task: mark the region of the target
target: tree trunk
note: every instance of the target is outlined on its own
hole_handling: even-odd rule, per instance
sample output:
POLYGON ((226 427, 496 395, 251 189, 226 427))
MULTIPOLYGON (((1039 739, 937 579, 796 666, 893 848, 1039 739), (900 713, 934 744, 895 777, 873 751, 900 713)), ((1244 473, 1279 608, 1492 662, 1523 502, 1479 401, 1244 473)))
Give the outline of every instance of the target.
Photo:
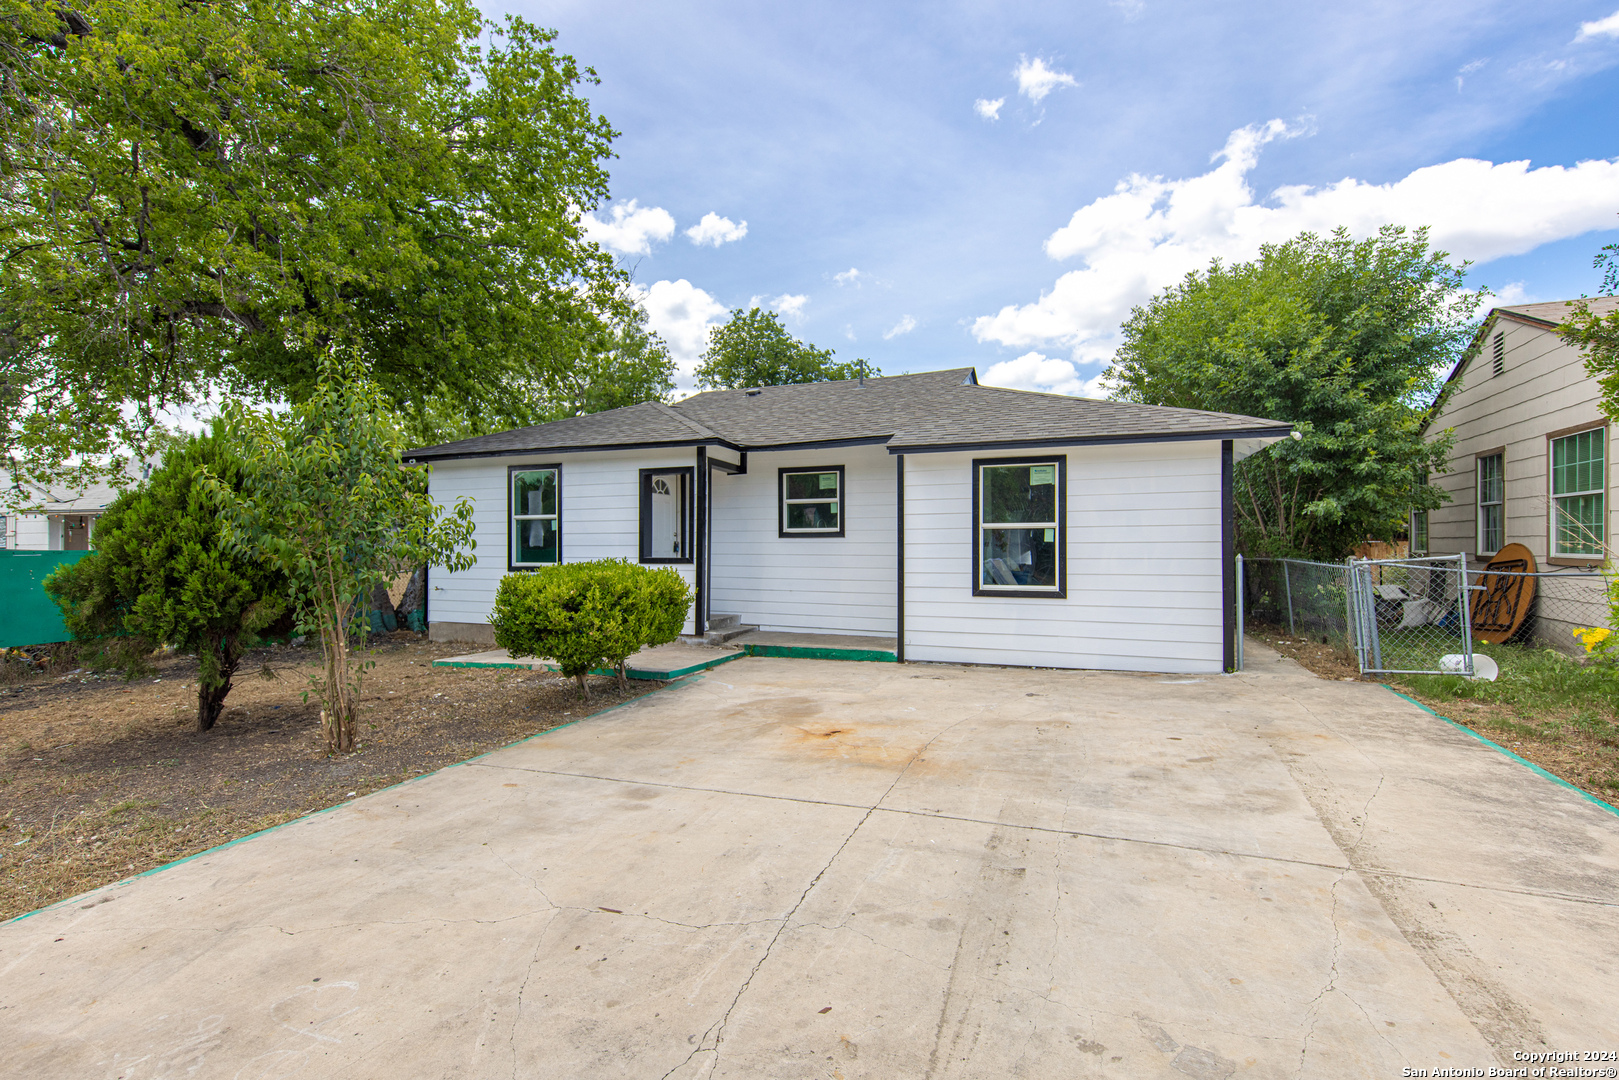
POLYGON ((627 662, 621 661, 616 668, 619 686, 621 693, 628 694, 627 666, 627 662))
POLYGON ((576 676, 576 680, 581 692, 582 699, 588 701, 590 696, 586 680, 589 675, 582 673, 576 676))
POLYGON ((198 702, 196 718, 196 731, 200 733, 211 730, 222 713, 225 699, 231 688, 228 679, 223 685, 211 688, 198 684, 198 702))
POLYGON ((234 636, 227 636, 214 642, 204 641, 198 648, 199 657, 198 700, 195 730, 200 733, 212 730, 222 713, 224 702, 232 687, 232 680, 240 662, 240 651, 234 636), (218 683, 212 687, 208 685, 209 668, 216 668, 218 683))

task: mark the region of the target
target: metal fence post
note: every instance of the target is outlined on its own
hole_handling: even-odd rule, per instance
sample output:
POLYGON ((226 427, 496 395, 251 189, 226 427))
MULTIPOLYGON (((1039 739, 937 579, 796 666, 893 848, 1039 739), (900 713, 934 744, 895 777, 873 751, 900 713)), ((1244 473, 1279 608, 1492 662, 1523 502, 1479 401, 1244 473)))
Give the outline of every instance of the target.
POLYGON ((1290 584, 1289 561, 1286 559, 1281 560, 1284 573, 1284 590, 1287 604, 1289 632, 1290 637, 1297 637, 1296 632, 1290 584))
POLYGON ((1470 603, 1466 552, 1458 554, 1460 627, 1463 646, 1464 674, 1470 677, 1475 674, 1471 636, 1471 624, 1470 603))
POLYGON ((1235 647, 1235 671, 1240 672, 1244 669, 1243 656, 1243 638, 1245 627, 1245 573, 1243 556, 1239 552, 1235 557, 1236 566, 1235 571, 1237 596, 1236 601, 1236 617, 1237 621, 1235 647))
POLYGON ((1364 671, 1365 666, 1364 645, 1362 629, 1358 624, 1356 613, 1356 586, 1354 572, 1353 558, 1348 558, 1345 563, 1346 634, 1348 635, 1350 647, 1356 656, 1358 664, 1364 671))

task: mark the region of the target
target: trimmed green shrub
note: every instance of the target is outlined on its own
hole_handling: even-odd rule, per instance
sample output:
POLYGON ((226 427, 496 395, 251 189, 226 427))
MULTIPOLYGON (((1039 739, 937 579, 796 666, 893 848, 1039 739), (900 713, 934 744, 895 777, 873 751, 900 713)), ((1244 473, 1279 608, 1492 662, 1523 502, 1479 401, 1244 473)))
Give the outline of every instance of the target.
POLYGON ((490 619, 496 642, 513 657, 544 657, 556 662, 565 676, 575 679, 588 699, 586 676, 593 668, 616 668, 621 688, 628 687, 624 663, 642 646, 664 644, 677 638, 692 600, 689 587, 673 568, 650 569, 617 558, 511 573, 501 580, 490 619))
POLYGON ((221 712, 243 654, 285 610, 289 586, 285 575, 252 557, 229 550, 221 536, 218 511, 196 475, 204 467, 226 484, 240 486, 244 469, 240 459, 221 437, 211 435, 190 439, 173 449, 143 485, 120 495, 96 523, 93 551, 75 564, 61 566, 46 579, 44 587, 62 609, 64 621, 75 640, 95 645, 104 659, 132 676, 143 673, 153 644, 166 644, 199 657, 196 731, 212 729, 221 712))

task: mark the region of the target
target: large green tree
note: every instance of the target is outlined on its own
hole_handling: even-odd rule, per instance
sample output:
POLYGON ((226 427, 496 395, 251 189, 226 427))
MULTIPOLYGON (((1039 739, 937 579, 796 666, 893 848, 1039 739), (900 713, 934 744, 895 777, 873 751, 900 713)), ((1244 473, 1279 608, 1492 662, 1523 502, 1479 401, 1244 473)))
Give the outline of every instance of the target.
POLYGON ((313 391, 324 351, 337 345, 362 358, 376 387, 406 412, 429 400, 454 403, 454 418, 492 425, 533 422, 535 400, 566 395, 571 367, 627 303, 622 270, 581 232, 581 218, 606 198, 612 129, 580 93, 595 76, 552 46, 554 34, 514 17, 486 23, 471 0, 81 0, 0 0, 0 461, 18 475, 47 479, 140 444, 163 406, 223 390, 296 401, 313 391))
POLYGON ((76 640, 98 643, 120 660, 131 675, 145 668, 142 650, 161 643, 198 656, 196 730, 207 731, 217 722, 244 654, 288 606, 288 583, 284 574, 256 558, 231 551, 222 536, 217 506, 197 474, 204 468, 228 488, 239 492, 243 483, 243 461, 223 437, 210 435, 185 440, 172 447, 144 484, 120 495, 96 522, 94 551, 74 564, 63 564, 46 579, 45 588, 62 608, 66 625, 76 640))
POLYGON ((1374 237, 1356 242, 1342 229, 1325 238, 1310 234, 1263 248, 1256 261, 1226 266, 1217 260, 1135 310, 1123 326, 1124 342, 1107 374, 1124 400, 1237 413, 1291 422, 1302 438, 1281 441, 1238 465, 1235 495, 1241 544, 1251 554, 1304 554, 1336 560, 1365 538, 1388 539, 1403 530, 1410 509, 1433 509, 1444 496, 1440 488, 1412 484, 1426 470, 1443 471, 1452 443, 1447 435, 1427 439, 1422 430, 1447 371, 1458 361, 1473 332, 1480 295, 1461 291, 1466 267, 1429 248, 1426 231, 1386 226, 1374 237))
POLYGON ((723 389, 843 380, 881 374, 864 358, 842 363, 833 361, 834 350, 819 348, 796 339, 783 325, 775 312, 757 308, 734 310, 728 322, 711 330, 708 346, 696 370, 698 386, 723 389))

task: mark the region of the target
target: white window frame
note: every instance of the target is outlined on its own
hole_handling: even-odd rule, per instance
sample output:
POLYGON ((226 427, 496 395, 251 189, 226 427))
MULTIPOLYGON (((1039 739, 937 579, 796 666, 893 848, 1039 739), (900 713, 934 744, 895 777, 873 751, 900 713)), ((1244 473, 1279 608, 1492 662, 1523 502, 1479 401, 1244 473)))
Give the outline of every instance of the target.
POLYGON ((972 553, 973 595, 1066 599, 1066 455, 1050 455, 999 459, 973 459, 972 464, 972 553), (1022 585, 984 584, 983 554, 986 530, 1043 529, 1054 532, 1055 552, 1055 585, 1022 585), (1038 522, 985 522, 984 473, 989 467, 1053 466, 1055 487, 1054 500, 1055 520, 1038 522))
POLYGON ((1598 561, 1602 560, 1607 546, 1608 505, 1606 496, 1609 483, 1610 453, 1607 425, 1601 424, 1549 436, 1547 442, 1547 485, 1549 520, 1548 550, 1553 558, 1598 561), (1602 471, 1601 486, 1587 490, 1556 493, 1555 453, 1557 444, 1593 432, 1601 432, 1603 444, 1601 457, 1602 471), (1560 545, 1559 500, 1595 496, 1601 500, 1597 519, 1604 533, 1598 540, 1598 551, 1563 551, 1560 545))
POLYGON ((561 564, 563 560, 561 519, 562 515, 562 484, 560 463, 540 465, 518 465, 508 467, 507 499, 508 503, 508 570, 531 569, 561 564), (517 478, 521 473, 553 472, 555 479, 555 512, 550 514, 517 514, 516 490, 517 478), (534 562, 521 562, 516 559, 520 548, 519 529, 524 523, 549 520, 555 522, 556 548, 556 559, 554 563, 534 562))
POLYGON ((1505 454, 1503 449, 1494 452, 1477 455, 1475 459, 1475 476, 1476 510, 1475 514, 1476 536, 1476 552, 1481 556, 1494 554, 1506 545, 1505 528, 1505 454), (1485 481, 1483 465, 1486 461, 1497 461, 1497 499, 1486 502, 1484 486, 1485 481), (1486 511, 1490 507, 1497 508, 1498 515, 1497 534, 1495 538, 1498 542, 1493 546, 1486 546, 1487 528, 1485 523, 1486 511))
POLYGON ((847 525, 845 491, 846 482, 845 469, 843 465, 813 468, 785 467, 778 468, 779 537, 844 537, 847 525), (836 502, 837 527, 816 528, 788 527, 788 510, 791 505, 807 505, 836 502), (789 476, 835 474, 837 478, 835 497, 828 499, 823 495, 807 498, 789 498, 787 484, 789 476))

